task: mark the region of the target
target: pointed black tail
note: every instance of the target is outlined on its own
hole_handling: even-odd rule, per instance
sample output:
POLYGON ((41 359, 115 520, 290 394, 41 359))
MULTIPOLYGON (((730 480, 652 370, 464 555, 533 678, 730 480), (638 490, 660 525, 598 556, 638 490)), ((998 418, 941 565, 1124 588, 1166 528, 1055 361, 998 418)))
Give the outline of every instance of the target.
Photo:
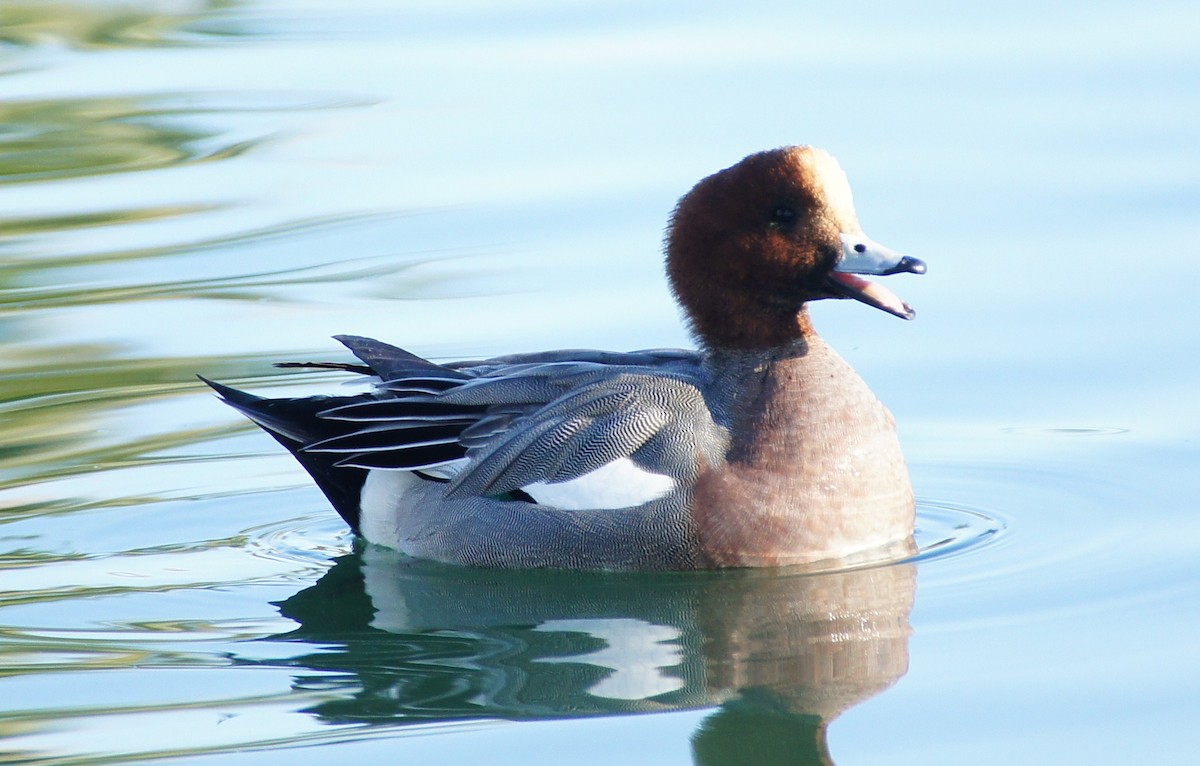
POLYGON ((269 399, 249 394, 198 376, 218 394, 224 402, 243 414, 262 428, 287 449, 310 475, 339 514, 356 533, 359 528, 361 491, 368 472, 361 468, 337 466, 336 461, 345 456, 326 453, 300 451, 305 445, 342 435, 338 422, 319 418, 318 413, 334 407, 370 400, 370 395, 338 397, 314 397, 269 399))

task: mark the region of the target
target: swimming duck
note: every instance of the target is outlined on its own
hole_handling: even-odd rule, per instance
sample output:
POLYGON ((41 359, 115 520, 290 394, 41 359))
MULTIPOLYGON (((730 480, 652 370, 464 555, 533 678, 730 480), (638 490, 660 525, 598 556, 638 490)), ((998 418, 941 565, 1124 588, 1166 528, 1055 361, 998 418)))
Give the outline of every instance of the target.
POLYGON ((832 560, 903 542, 914 532, 914 498, 893 418, 858 375, 814 331, 806 303, 823 298, 851 298, 908 320, 915 315, 906 302, 864 276, 925 272, 925 264, 870 240, 858 223, 847 178, 833 157, 816 147, 794 146, 756 153, 700 181, 676 206, 666 236, 666 274, 700 349, 618 352, 565 350, 438 364, 369 337, 336 336, 362 364, 292 363, 283 366, 336 368, 379 378, 370 394, 265 399, 206 380, 226 402, 260 425, 296 457, 349 526, 363 538, 419 558, 483 567, 633 570, 776 566, 832 560))

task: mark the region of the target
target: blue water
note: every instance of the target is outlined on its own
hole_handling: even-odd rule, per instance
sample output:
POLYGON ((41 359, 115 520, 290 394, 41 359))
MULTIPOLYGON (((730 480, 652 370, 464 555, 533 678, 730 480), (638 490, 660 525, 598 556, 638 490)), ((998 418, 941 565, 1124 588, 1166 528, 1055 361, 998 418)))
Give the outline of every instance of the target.
POLYGON ((1200 744, 1200 620, 1198 325, 1192 318, 1200 236, 1200 10, 1187 3, 915 5, 441 3, 94 1, 0 4, 0 761, 30 763, 402 761, 412 763, 816 763, 827 754, 837 763, 1192 763, 1200 744), (376 335, 437 359, 559 347, 637 348, 688 345, 660 270, 662 228, 675 200, 697 180, 753 151, 792 142, 827 147, 849 173, 863 225, 874 238, 929 262, 930 274, 892 285, 919 313, 913 324, 843 302, 815 307, 817 328, 864 376, 897 417, 918 495, 921 555, 911 564, 821 575, 769 572, 639 576, 480 573, 418 564, 358 546, 293 461, 202 389, 195 372, 269 393, 337 390, 340 376, 276 371, 273 360, 342 358, 330 334, 376 335))

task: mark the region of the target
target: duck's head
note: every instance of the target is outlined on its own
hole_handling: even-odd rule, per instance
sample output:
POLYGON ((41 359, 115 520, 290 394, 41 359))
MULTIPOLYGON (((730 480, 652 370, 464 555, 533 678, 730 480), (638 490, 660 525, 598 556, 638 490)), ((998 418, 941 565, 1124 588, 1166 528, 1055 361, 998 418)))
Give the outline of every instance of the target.
POLYGON ((667 233, 667 270, 671 285, 698 339, 708 347, 759 348, 781 346, 803 337, 810 330, 804 303, 823 298, 853 298, 908 320, 916 313, 890 290, 859 276, 925 272, 924 263, 878 244, 864 234, 858 222, 847 178, 834 158, 821 149, 803 146, 781 148, 755 154, 701 181, 678 203, 667 233))

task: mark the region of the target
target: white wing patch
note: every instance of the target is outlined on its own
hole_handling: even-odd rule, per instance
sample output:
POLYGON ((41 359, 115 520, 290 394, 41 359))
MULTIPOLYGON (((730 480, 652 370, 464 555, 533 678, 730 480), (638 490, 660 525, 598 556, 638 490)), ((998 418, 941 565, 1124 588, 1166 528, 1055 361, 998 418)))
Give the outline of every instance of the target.
POLYGON ((566 510, 610 510, 637 506, 661 498, 673 490, 676 485, 672 477, 647 471, 639 467, 628 457, 616 460, 574 479, 558 483, 536 482, 523 488, 536 502, 566 510))

